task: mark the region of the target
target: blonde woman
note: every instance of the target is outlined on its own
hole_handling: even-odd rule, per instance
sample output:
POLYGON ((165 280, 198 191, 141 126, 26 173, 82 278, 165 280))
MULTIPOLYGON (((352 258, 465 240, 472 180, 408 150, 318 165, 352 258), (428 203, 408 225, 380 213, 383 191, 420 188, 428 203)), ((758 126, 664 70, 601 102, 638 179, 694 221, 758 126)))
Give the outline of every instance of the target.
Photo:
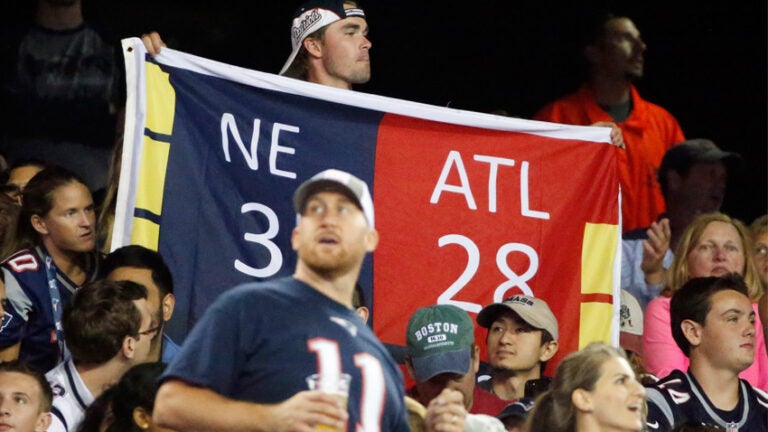
MULTIPOLYGON (((676 370, 687 371, 689 363, 688 359, 674 342, 670 325, 670 296, 691 278, 699 277, 722 276, 728 273, 735 273, 743 277, 748 288, 753 307, 757 313, 757 302, 764 293, 751 256, 751 237, 746 227, 739 221, 721 213, 710 213, 698 216, 685 230, 676 248, 674 261, 667 275, 666 294, 651 301, 646 308, 644 320, 643 348, 645 364, 650 373, 661 378, 676 370)), ((755 360, 751 366, 739 375, 744 379, 757 388, 768 390, 768 359, 762 325, 756 321, 756 341, 755 360)))
MULTIPOLYGON (((753 259, 761 281, 764 291, 768 289, 768 214, 764 214, 753 221, 750 227, 753 243, 753 259)), ((768 335, 765 331, 768 324, 768 292, 764 292, 759 302, 759 315, 763 325, 764 335, 766 338, 766 343, 768 346, 768 335)))
POLYGON ((594 342, 583 349, 567 356, 558 367, 549 390, 541 395, 536 401, 530 417, 529 432, 547 432, 642 431, 645 425, 645 389, 637 380, 622 350, 608 346, 599 342, 594 342))

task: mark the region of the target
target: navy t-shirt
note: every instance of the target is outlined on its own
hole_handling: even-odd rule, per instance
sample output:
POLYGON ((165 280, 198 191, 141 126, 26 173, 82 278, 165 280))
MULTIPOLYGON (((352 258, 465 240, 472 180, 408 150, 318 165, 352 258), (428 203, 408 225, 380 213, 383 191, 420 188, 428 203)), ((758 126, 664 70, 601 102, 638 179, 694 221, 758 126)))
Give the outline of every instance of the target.
POLYGON ((324 371, 349 373, 352 377, 348 403, 349 418, 348 431, 357 430, 359 424, 367 431, 408 431, 404 396, 404 383, 399 369, 379 340, 354 312, 294 278, 282 278, 274 281, 241 285, 221 295, 195 326, 162 379, 172 378, 208 388, 228 398, 268 404, 284 401, 300 391, 308 390, 306 376, 324 371))

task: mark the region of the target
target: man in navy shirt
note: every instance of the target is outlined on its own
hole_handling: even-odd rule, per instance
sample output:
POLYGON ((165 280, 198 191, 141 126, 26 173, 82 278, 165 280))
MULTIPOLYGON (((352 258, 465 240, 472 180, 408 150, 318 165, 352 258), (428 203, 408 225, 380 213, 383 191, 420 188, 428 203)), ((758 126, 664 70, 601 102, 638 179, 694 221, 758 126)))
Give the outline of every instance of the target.
POLYGON ((365 254, 374 250, 378 242, 378 234, 374 227, 372 199, 365 182, 345 172, 327 169, 302 184, 294 194, 294 207, 300 218, 292 236, 292 246, 299 256, 294 276, 267 282, 244 284, 225 293, 212 305, 192 331, 177 357, 163 376, 154 411, 155 420, 162 426, 178 430, 214 431, 259 430, 271 431, 308 430, 320 424, 351 431, 408 431, 402 375, 382 344, 356 314, 352 306, 352 297, 365 254), (316 373, 333 376, 345 373, 352 377, 346 406, 337 397, 316 390, 308 391, 306 377, 316 373))

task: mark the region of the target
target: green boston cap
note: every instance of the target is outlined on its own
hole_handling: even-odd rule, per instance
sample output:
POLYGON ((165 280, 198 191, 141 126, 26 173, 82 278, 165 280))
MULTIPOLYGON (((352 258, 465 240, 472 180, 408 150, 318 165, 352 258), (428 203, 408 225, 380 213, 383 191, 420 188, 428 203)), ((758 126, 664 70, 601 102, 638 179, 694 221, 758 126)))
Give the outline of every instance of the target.
POLYGON ((474 324, 467 312, 457 307, 450 305, 436 305, 419 308, 412 316, 407 327, 407 343, 408 353, 413 365, 416 381, 424 382, 441 373, 448 373, 465 374, 469 372, 472 349, 474 342, 474 324))

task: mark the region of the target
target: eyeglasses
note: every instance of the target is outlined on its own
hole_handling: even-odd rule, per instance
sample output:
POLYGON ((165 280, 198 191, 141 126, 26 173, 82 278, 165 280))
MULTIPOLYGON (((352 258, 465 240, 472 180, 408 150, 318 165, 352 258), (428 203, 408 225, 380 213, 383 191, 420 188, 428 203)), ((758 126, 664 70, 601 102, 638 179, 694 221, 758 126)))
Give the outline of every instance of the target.
POLYGON ((157 326, 153 327, 150 328, 144 331, 141 331, 137 333, 140 336, 145 335, 149 335, 154 333, 158 331, 162 326, 162 324, 158 324, 157 326))

